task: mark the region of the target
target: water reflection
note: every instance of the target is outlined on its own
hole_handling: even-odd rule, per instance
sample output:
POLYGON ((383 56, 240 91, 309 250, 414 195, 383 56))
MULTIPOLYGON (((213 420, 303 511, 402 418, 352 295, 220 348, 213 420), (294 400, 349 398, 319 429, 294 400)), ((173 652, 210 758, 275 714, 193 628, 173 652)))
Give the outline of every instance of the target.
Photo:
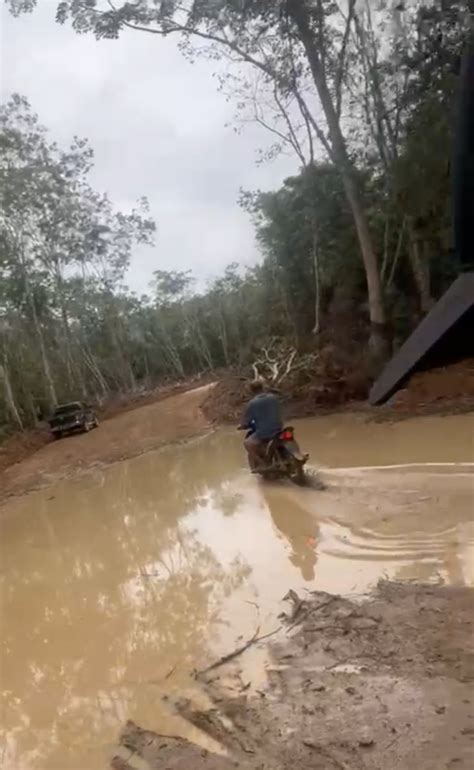
POLYGON ((261 484, 261 492, 277 532, 285 538, 289 545, 289 560, 300 572, 304 581, 313 581, 315 577, 315 568, 317 560, 317 548, 319 533, 317 518, 300 504, 290 498, 279 485, 261 484))
POLYGON ((150 685, 162 683, 174 667, 189 672, 197 658, 205 659, 216 628, 222 598, 237 588, 249 573, 249 565, 235 557, 224 569, 215 553, 184 523, 188 512, 198 509, 202 500, 225 483, 226 475, 219 463, 209 464, 209 446, 196 444, 176 452, 163 452, 119 465, 93 478, 57 487, 53 495, 37 494, 13 506, 2 522, 2 664, 3 720, 8 736, 3 762, 6 768, 91 767, 87 744, 93 752, 115 738, 116 727, 124 717, 149 711, 150 685))
MULTIPOLYGON (((190 728, 168 711, 162 695, 193 690, 190 673, 234 646, 239 635, 251 636, 257 624, 270 631, 281 608, 280 600, 290 587, 300 591, 307 587, 344 592, 366 590, 382 576, 452 582, 473 582, 472 477, 453 468, 432 473, 340 470, 350 464, 349 449, 365 441, 356 463, 370 462, 367 426, 356 420, 349 444, 346 440, 347 420, 301 424, 297 433, 306 435, 305 448, 323 435, 320 459, 332 457, 339 471, 324 470, 325 492, 297 488, 290 484, 265 484, 248 474, 239 437, 232 431, 223 431, 185 445, 152 453, 9 504, 1 519, 2 678, 3 766, 6 770, 103 768, 123 720, 129 719, 161 733, 190 735, 190 728)), ((429 432, 424 456, 430 460, 431 444, 438 459, 440 437, 453 431, 446 417, 438 425, 438 440, 429 432)), ((409 463, 414 426, 407 425, 405 459, 409 463)), ((399 460, 404 432, 398 427, 395 456, 399 460)), ((462 446, 470 429, 456 425, 462 446)), ((379 443, 374 441, 372 461, 381 460, 379 443)), ((385 446, 383 460, 391 461, 385 446)), ((422 454, 418 443, 414 456, 422 454)))

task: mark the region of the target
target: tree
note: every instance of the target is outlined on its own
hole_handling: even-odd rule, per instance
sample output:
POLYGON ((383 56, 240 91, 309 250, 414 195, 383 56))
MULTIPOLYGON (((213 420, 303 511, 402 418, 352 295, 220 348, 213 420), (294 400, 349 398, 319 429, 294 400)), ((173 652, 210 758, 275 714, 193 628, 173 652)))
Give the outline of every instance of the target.
MULTIPOLYGON (((118 212, 107 195, 91 189, 88 176, 94 156, 86 141, 75 139, 67 149, 56 147, 23 97, 15 96, 0 109, 0 429, 32 425, 59 400, 82 397, 98 399, 224 366, 249 365, 271 345, 287 350, 327 345, 358 348, 367 335, 367 314, 371 318, 373 339, 381 330, 373 299, 382 291, 396 339, 403 339, 455 276, 450 208, 450 173, 451 117, 456 96, 459 59, 463 43, 465 2, 454 0, 424 4, 415 0, 396 6, 359 1, 338 6, 325 0, 282 0, 268 7, 262 0, 197 0, 184 6, 175 2, 103 7, 98 2, 78 3, 67 0, 59 8, 60 21, 70 16, 77 29, 112 38, 128 25, 158 35, 178 34, 185 54, 198 44, 198 54, 235 58, 239 70, 221 85, 239 95, 238 110, 265 126, 275 138, 267 157, 287 147, 299 159, 300 169, 276 191, 243 193, 241 202, 254 219, 262 260, 247 270, 232 264, 205 288, 196 283, 190 271, 155 271, 150 293, 138 298, 125 285, 126 272, 136 243, 151 243, 155 227, 142 200, 129 212, 118 212), (353 187, 370 240, 370 253, 377 256, 373 273, 366 258, 360 260, 361 227, 354 213, 353 187), (370 273, 380 285, 367 291, 370 273)), ((12 0, 17 12, 35 4, 12 0)))
POLYGON ((415 283, 421 313, 428 312, 433 302, 429 267, 436 265, 429 255, 446 246, 446 235, 448 231, 449 156, 445 150, 451 143, 451 116, 459 58, 466 31, 463 16, 469 5, 465 2, 456 0, 439 3, 406 2, 387 9, 385 5, 361 0, 356 7, 354 30, 354 50, 347 78, 347 86, 352 95, 351 104, 352 121, 365 124, 363 150, 383 186, 385 227, 384 268, 390 261, 387 252, 391 232, 398 229, 401 237, 396 237, 393 249, 393 268, 397 267, 404 240, 407 245, 407 256, 415 283), (439 232, 430 236, 431 229, 439 232))
MULTIPOLYGON (((283 101, 290 93, 294 96, 302 112, 341 175, 358 236, 366 277, 371 328, 370 343, 374 356, 383 358, 387 353, 386 317, 378 262, 353 157, 348 150, 341 123, 342 91, 347 60, 347 43, 354 17, 355 0, 347 0, 345 15, 339 5, 331 0, 279 0, 270 4, 262 0, 200 0, 129 3, 119 6, 97 2, 78 3, 73 0, 64 0, 58 4, 57 19, 62 23, 69 19, 78 32, 92 31, 98 38, 116 38, 125 27, 163 37, 178 33, 182 50, 189 53, 192 40, 202 45, 199 52, 213 56, 227 56, 257 70, 283 101), (306 95, 309 82, 313 86, 309 97, 314 103, 312 108, 306 95)), ((33 6, 30 0, 11 0, 11 8, 17 13, 33 6)))
POLYGON ((260 245, 267 260, 277 266, 283 277, 282 283, 296 338, 303 347, 309 333, 321 330, 321 314, 325 314, 334 298, 342 271, 344 271, 344 284, 348 292, 360 298, 361 286, 360 264, 357 255, 357 239, 341 178, 334 166, 326 164, 319 164, 307 168, 297 176, 287 179, 278 192, 244 196, 243 204, 254 216, 260 245))
POLYGON ((84 332, 92 286, 97 288, 110 344, 115 353, 117 379, 130 375, 128 385, 134 381, 130 366, 124 355, 123 325, 113 290, 120 287, 135 242, 150 243, 155 225, 142 214, 147 211, 145 200, 129 213, 116 212, 107 197, 93 192, 87 181, 93 154, 86 142, 75 139, 68 150, 62 151, 48 140, 47 134, 23 97, 15 95, 0 109, 0 186, 1 190, 0 237, 0 341, 3 352, 2 378, 5 401, 9 412, 17 424, 23 423, 22 413, 37 414, 37 405, 43 410, 52 409, 63 392, 88 393, 91 370, 103 389, 107 390, 106 381, 91 351, 84 332), (16 379, 23 393, 18 404, 16 379))

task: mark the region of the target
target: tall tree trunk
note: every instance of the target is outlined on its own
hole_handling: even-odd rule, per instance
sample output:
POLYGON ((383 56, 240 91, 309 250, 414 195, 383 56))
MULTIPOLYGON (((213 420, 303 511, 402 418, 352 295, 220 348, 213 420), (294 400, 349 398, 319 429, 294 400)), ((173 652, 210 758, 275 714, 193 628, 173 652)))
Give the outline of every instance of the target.
POLYGON ((197 317, 196 317, 194 322, 195 324, 196 349, 201 358, 201 360, 205 367, 210 370, 214 370, 214 365, 211 353, 208 345, 204 335, 201 328, 200 323, 197 317))
POLYGON ((64 283, 59 262, 55 260, 55 277, 60 306, 62 324, 64 335, 64 339, 61 346, 64 351, 64 356, 69 382, 70 389, 79 389, 84 399, 87 397, 87 391, 81 368, 73 355, 73 342, 70 329, 69 315, 65 297, 64 283))
POLYGON ((52 410, 57 404, 57 397, 46 350, 42 328, 38 318, 35 298, 32 292, 28 273, 27 264, 24 251, 23 236, 20 236, 18 247, 19 256, 24 283, 26 296, 31 312, 35 331, 37 338, 40 351, 43 372, 48 398, 49 406, 52 410))
POLYGON ((201 365, 210 370, 214 370, 214 365, 211 353, 206 339, 202 329, 199 317, 197 313, 190 313, 185 310, 184 313, 184 320, 188 325, 191 339, 194 339, 194 345, 197 356, 200 360, 201 365))
POLYGON ((91 351, 88 348, 86 341, 82 341, 82 354, 86 366, 95 378, 101 389, 104 400, 109 396, 109 389, 103 375, 95 358, 91 351))
MULTIPOLYGON (((34 309, 34 321, 39 344, 43 371, 48 395, 48 399, 50 408, 53 408, 57 405, 58 401, 54 383, 45 346, 43 333, 36 313, 36 309, 34 309)), ((35 303, 34 298, 32 298, 32 306, 34 307, 35 303)))
POLYGON ((123 329, 123 327, 114 297, 112 297, 108 309, 112 311, 107 314, 107 322, 112 348, 115 350, 118 362, 116 370, 117 374, 117 380, 122 380, 122 387, 134 391, 136 388, 136 383, 132 367, 124 350, 123 337, 120 333, 123 329))
POLYGON ((165 326, 165 321, 158 318, 158 325, 160 341, 164 345, 165 354, 175 374, 179 377, 185 377, 184 367, 179 352, 165 326))
MULTIPOLYGON (((38 403, 35 403, 34 394, 31 392, 28 378, 25 378, 22 383, 23 387, 22 403, 24 404, 24 408, 30 416, 31 419, 26 420, 27 424, 31 423, 36 428, 42 417, 38 403)), ((24 351, 25 347, 24 344, 20 344, 17 351, 18 357, 18 365, 22 371, 26 371, 28 364, 25 360, 24 351)))
POLYGON ((420 311, 424 316, 432 308, 434 301, 431 294, 429 262, 426 256, 425 244, 414 227, 410 222, 409 231, 409 251, 410 262, 418 294, 420 311))
POLYGON ((49 405, 52 410, 57 404, 57 397, 46 350, 42 328, 38 318, 35 299, 32 293, 23 253, 21 251, 21 263, 23 271, 23 276, 25 283, 25 290, 32 315, 33 322, 38 342, 40 352, 43 374, 47 392, 49 405))
POLYGON ((313 262, 315 297, 314 320, 313 335, 318 335, 320 331, 320 310, 321 298, 320 281, 319 258, 319 240, 316 222, 313 222, 313 246, 312 250, 313 262))
POLYGON ((9 375, 7 359, 5 354, 3 364, 0 364, 0 380, 3 384, 4 395, 7 408, 17 426, 23 431, 24 427, 20 414, 16 405, 9 375))
POLYGON ((224 361, 225 366, 230 366, 230 360, 229 351, 227 330, 225 316, 222 308, 219 308, 219 325, 218 336, 222 346, 224 361))
POLYGON ((404 216, 398 232, 398 239, 391 266, 389 272, 388 269, 388 258, 385 266, 387 270, 383 270, 381 275, 382 283, 385 279, 385 274, 388 270, 388 274, 385 283, 385 291, 390 291, 394 278, 402 250, 402 249, 407 221, 407 217, 404 216))
POLYGON ((311 25, 307 0, 289 0, 287 7, 289 16, 295 24, 309 63, 315 85, 327 122, 333 159, 342 177, 345 193, 352 212, 363 260, 366 277, 371 331, 369 345, 374 358, 381 361, 389 355, 390 351, 383 295, 379 269, 360 190, 354 167, 349 158, 333 100, 319 53, 317 43, 311 25))

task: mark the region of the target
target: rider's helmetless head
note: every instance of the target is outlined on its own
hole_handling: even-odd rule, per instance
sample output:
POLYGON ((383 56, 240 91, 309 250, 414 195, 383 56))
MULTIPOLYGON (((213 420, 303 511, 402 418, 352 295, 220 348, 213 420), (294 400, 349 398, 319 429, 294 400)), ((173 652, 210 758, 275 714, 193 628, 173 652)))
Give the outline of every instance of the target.
POLYGON ((251 381, 249 386, 252 394, 256 395, 264 391, 264 383, 260 380, 254 380, 252 381, 251 381))

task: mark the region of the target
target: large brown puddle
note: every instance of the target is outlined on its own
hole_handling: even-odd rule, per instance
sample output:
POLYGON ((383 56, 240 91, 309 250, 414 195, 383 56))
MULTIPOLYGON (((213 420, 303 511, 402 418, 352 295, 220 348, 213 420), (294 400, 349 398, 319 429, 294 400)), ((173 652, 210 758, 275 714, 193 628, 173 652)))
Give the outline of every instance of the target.
MULTIPOLYGON (((192 688, 191 671, 204 666, 260 627, 263 632, 277 627, 282 597, 289 590, 317 589, 351 594, 367 591, 380 577, 461 584, 474 582, 473 474, 473 419, 467 416, 420 418, 392 425, 368 423, 361 417, 345 415, 298 422, 298 435, 326 487, 323 491, 260 482, 246 471, 239 435, 228 430, 131 460, 12 502, 2 511, 1 582, 2 613, 1 670, 3 742, 0 765, 5 770, 97 770, 105 767, 123 721, 130 719, 156 732, 194 737, 190 727, 168 711, 162 695, 192 688)), ((258 657, 250 655, 244 675, 258 675, 258 657)))

